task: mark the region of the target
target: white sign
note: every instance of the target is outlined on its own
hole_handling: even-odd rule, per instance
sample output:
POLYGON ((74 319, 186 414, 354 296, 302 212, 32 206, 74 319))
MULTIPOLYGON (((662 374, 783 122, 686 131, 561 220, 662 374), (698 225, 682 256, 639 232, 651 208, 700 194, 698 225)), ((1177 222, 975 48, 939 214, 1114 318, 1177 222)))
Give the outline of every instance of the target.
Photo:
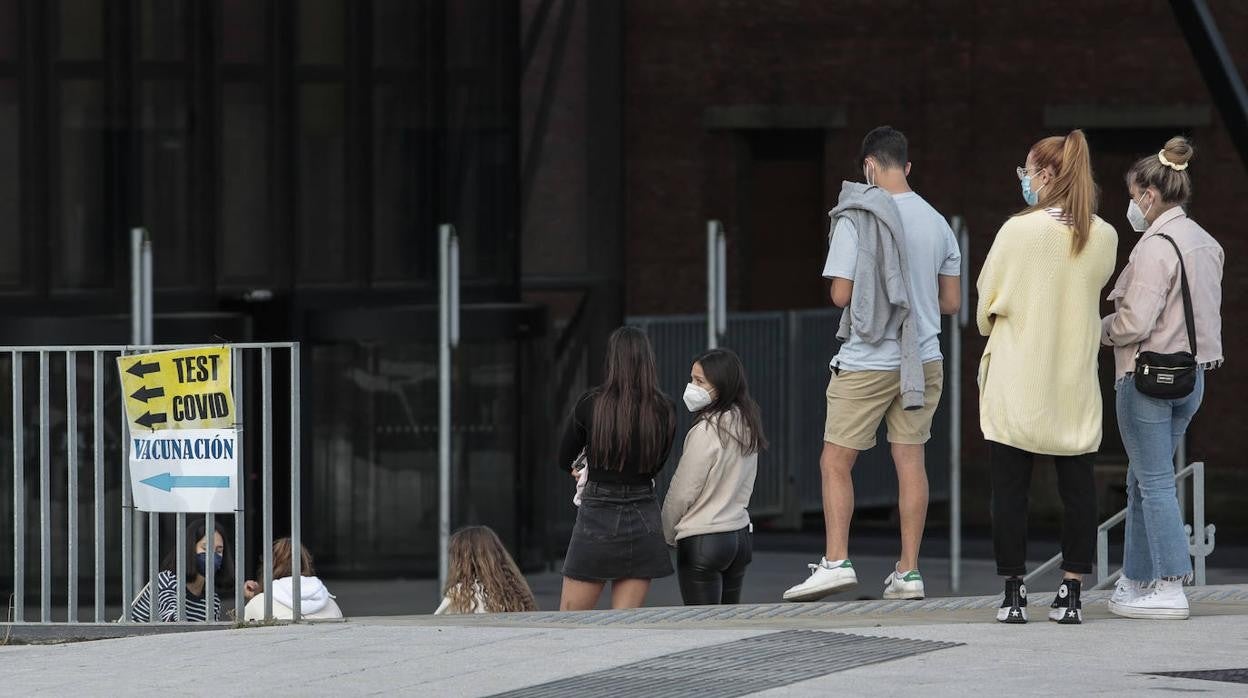
POLYGON ((237 481, 238 445, 237 430, 232 429, 182 429, 147 432, 132 432, 130 436, 130 474, 135 505, 139 510, 153 512, 221 513, 235 511, 237 501, 237 481))

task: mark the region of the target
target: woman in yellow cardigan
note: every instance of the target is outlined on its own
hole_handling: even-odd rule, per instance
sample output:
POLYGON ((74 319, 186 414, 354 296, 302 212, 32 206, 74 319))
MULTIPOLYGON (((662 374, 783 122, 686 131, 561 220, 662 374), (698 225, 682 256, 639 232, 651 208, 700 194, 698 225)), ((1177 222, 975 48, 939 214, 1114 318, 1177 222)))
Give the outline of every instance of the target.
POLYGON ((1097 517, 1092 465, 1101 440, 1102 406, 1097 363, 1100 335, 1099 300, 1115 266, 1117 238, 1114 228, 1095 215, 1097 190, 1092 174, 1087 143, 1081 130, 1046 138, 1033 145, 1018 173, 1027 208, 1010 218, 998 232, 978 279, 977 328, 989 339, 979 366, 980 420, 985 439, 990 442, 994 552, 999 574, 1006 578, 1004 599, 996 617, 1003 623, 1027 622, 1025 575, 1028 493, 1034 455, 1053 455, 1064 512, 1061 537, 1064 579, 1050 610, 1049 619, 1068 625, 1082 622, 1080 591, 1082 576, 1092 571, 1097 517))

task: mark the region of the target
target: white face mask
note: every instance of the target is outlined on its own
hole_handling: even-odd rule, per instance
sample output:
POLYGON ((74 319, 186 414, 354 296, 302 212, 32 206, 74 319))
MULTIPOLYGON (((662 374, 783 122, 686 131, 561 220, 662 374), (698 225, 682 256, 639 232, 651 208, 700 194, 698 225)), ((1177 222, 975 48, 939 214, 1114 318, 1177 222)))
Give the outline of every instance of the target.
POLYGON ((872 163, 868 161, 864 161, 864 178, 868 186, 875 186, 875 169, 872 163))
POLYGON ((696 413, 706 408, 713 402, 713 398, 709 392, 701 387, 691 383, 688 384, 684 393, 683 399, 690 412, 696 413))
POLYGON ((1128 206, 1127 214, 1127 219, 1133 230, 1139 233, 1145 232, 1149 228, 1149 223, 1146 216, 1149 209, 1151 211, 1152 203, 1151 200, 1147 209, 1141 210, 1135 199, 1131 199, 1128 206))

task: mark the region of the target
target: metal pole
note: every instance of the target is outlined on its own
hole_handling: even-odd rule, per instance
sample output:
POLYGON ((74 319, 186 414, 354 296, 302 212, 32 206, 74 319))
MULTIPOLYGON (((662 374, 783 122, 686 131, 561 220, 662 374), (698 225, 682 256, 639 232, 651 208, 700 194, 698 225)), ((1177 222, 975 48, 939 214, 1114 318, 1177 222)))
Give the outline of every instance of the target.
POLYGON ((105 623, 105 551, 104 446, 103 431, 104 397, 103 393, 104 367, 102 355, 99 351, 93 351, 93 434, 94 540, 95 544, 94 567, 95 623, 105 623))
POLYGON ((143 344, 144 332, 143 314, 144 310, 144 300, 143 265, 142 261, 145 233, 144 229, 136 227, 131 229, 131 342, 134 346, 143 344))
MULTIPOLYGON (((236 470, 237 496, 236 507, 234 516, 236 569, 235 574, 235 621, 244 621, 245 613, 244 583, 246 578, 245 521, 246 483, 245 476, 244 421, 245 394, 243 388, 243 378, 244 374, 242 358, 244 354, 242 350, 231 348, 232 393, 234 397, 237 440, 237 466, 236 470)), ((266 589, 266 595, 270 592, 266 589)))
POLYGON ((24 622, 26 516, 25 507, 23 390, 23 354, 19 351, 12 351, 13 470, 14 542, 14 610, 13 621, 24 622))
MULTIPOLYGON (((137 227, 131 229, 131 346, 141 346, 147 343, 145 316, 147 305, 145 294, 144 269, 144 247, 146 236, 145 228, 137 227)), ((129 564, 133 581, 142 579, 144 575, 145 538, 143 534, 144 514, 136 509, 130 496, 130 484, 128 474, 128 442, 127 445, 125 470, 126 476, 123 482, 123 519, 129 519, 128 523, 123 520, 123 537, 130 536, 130 553, 129 564)), ((127 598, 122 603, 128 605, 131 599, 127 598)), ((126 596, 132 590, 124 590, 126 596)), ((123 559, 126 552, 123 546, 123 559)), ((123 408, 123 423, 125 417, 123 408)))
POLYGON ((41 542, 40 559, 41 581, 40 589, 41 615, 42 622, 47 623, 51 622, 51 585, 52 567, 51 552, 52 544, 51 539, 50 440, 49 391, 50 384, 49 369, 50 358, 47 351, 39 351, 39 441, 40 463, 40 508, 41 542))
POLYGON ((135 543, 141 537, 138 533, 139 528, 134 512, 133 494, 130 483, 129 456, 130 451, 129 434, 129 423, 123 406, 120 414, 122 443, 121 460, 122 477, 121 486, 122 509, 121 516, 122 594, 123 622, 129 622, 131 618, 131 608, 135 593, 134 582, 142 578, 141 555, 135 554, 135 543))
POLYGON ((68 588, 67 593, 67 621, 75 624, 78 620, 78 458, 77 391, 76 353, 68 350, 65 354, 66 390, 67 481, 68 556, 67 565, 68 588))
MULTIPOLYGON (((158 598, 158 588, 159 562, 158 558, 159 544, 159 514, 152 512, 147 515, 148 527, 148 568, 149 622, 154 623, 160 622, 158 598)), ((185 569, 176 570, 179 594, 185 595, 185 569)))
POLYGON ((728 326, 727 295, 727 257, 726 238, 721 221, 715 221, 716 237, 716 270, 717 274, 716 285, 718 295, 716 305, 717 310, 716 327, 718 339, 727 336, 728 326))
POLYGON ((154 345, 153 322, 154 305, 153 286, 153 272, 152 243, 145 229, 143 243, 141 251, 142 289, 142 345, 154 345))
POLYGON ((950 345, 952 357, 950 378, 950 587, 952 592, 959 592, 961 588, 962 554, 962 387, 963 377, 962 334, 969 321, 969 237, 962 216, 954 216, 950 225, 959 236, 961 263, 960 279, 961 289, 961 306, 958 314, 949 320, 952 330, 950 345))
POLYGON ((262 540, 264 604, 264 617, 266 621, 272 621, 273 547, 273 460, 272 421, 272 349, 267 347, 262 349, 262 469, 262 540))
POLYGON ((1104 528, 1098 528, 1097 535, 1097 567, 1096 571, 1097 583, 1098 588, 1102 585, 1110 573, 1109 568, 1108 538, 1108 530, 1104 528))
POLYGON ((302 574, 301 509, 301 401, 300 346, 297 344, 290 349, 290 388, 291 402, 290 413, 291 483, 290 504, 291 508, 292 592, 292 621, 298 622, 301 618, 301 578, 302 574))
POLYGON ((178 622, 186 622, 187 618, 186 599, 186 585, 185 572, 188 566, 186 545, 187 529, 186 514, 179 511, 176 515, 176 549, 177 589, 176 618, 178 622))
POLYGON ((1206 582, 1206 557, 1212 550, 1206 529, 1205 516, 1205 493, 1204 462, 1194 463, 1193 482, 1193 513, 1192 540, 1199 541, 1195 555, 1194 580, 1197 585, 1204 586, 1206 582))
POLYGON ((718 325, 719 312, 718 305, 720 296, 717 287, 719 281, 718 264, 717 221, 708 219, 706 228, 707 236, 707 266, 706 270, 707 280, 707 349, 714 349, 718 347, 719 340, 718 325))
MULTIPOLYGON (((144 228, 141 249, 141 333, 140 343, 145 346, 154 345, 153 326, 152 245, 148 232, 144 228)), ((151 618, 155 620, 157 608, 157 583, 160 552, 159 543, 160 515, 154 512, 147 514, 149 525, 149 577, 151 605, 151 618)), ((181 566, 177 572, 179 603, 185 605, 185 568, 181 566)), ((179 540, 177 545, 184 546, 184 541, 179 540)))
POLYGON ((439 338, 439 591, 445 587, 448 570, 448 554, 451 520, 451 486, 452 466, 451 457, 452 399, 451 388, 452 350, 458 343, 458 242, 452 225, 444 224, 439 227, 439 277, 440 281, 439 338))
MULTIPOLYGON (((211 623, 217 620, 216 611, 217 607, 216 598, 215 537, 216 539, 215 516, 208 512, 205 516, 206 524, 205 528, 206 534, 205 548, 206 554, 205 575, 205 583, 203 593, 205 605, 205 623, 211 623)), ((178 515, 185 517, 184 513, 178 515)))

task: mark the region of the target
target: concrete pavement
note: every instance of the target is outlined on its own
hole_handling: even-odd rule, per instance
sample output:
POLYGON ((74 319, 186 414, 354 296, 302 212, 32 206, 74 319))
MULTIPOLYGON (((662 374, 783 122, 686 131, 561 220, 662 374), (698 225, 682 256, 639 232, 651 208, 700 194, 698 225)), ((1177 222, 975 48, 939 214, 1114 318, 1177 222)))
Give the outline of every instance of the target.
MULTIPOLYGON (((1084 626, 1062 626, 1040 621, 1022 627, 994 623, 991 597, 923 601, 902 611, 891 601, 569 614, 548 613, 517 616, 361 618, 342 623, 256 628, 60 645, 0 647, 0 686, 11 695, 222 695, 378 695, 481 696, 538 686, 530 695, 555 695, 597 676, 610 679, 595 695, 660 695, 661 687, 697 675, 725 647, 745 651, 729 668, 696 683, 700 698, 744 694, 735 689, 762 681, 770 688, 754 695, 781 696, 922 694, 965 696, 966 690, 989 690, 996 694, 1035 695, 1061 693, 1124 695, 1148 690, 1248 695, 1248 685, 1154 676, 1153 672, 1248 668, 1248 586, 1195 589, 1194 619, 1183 622, 1131 621, 1110 616, 1104 608, 1104 592, 1090 597, 1084 626), (784 652, 750 654, 748 641, 784 638, 796 628, 842 634, 852 640, 825 661, 848 663, 852 668, 785 685, 795 674, 784 668, 784 652), (880 637, 949 643, 921 653, 871 665, 859 662, 853 641, 880 637), (629 613, 668 617, 664 627, 633 627, 626 620, 629 613), (691 613, 705 616, 700 624, 681 621, 691 613), (733 619, 716 625, 715 614, 731 614, 733 619)), ((1047 594, 1033 593, 1033 603, 1047 603, 1047 594)))

